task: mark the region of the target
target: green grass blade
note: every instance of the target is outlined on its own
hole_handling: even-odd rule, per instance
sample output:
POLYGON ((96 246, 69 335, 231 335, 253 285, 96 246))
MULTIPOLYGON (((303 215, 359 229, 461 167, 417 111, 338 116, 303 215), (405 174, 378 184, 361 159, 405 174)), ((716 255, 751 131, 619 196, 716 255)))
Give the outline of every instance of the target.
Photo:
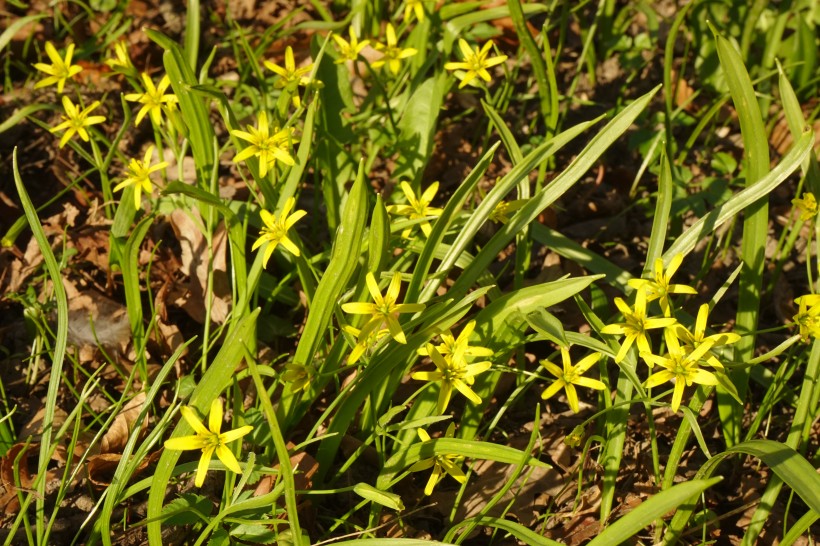
POLYGON ((215 134, 209 118, 208 110, 202 98, 190 89, 199 84, 193 70, 179 46, 161 33, 151 29, 144 30, 149 38, 164 49, 163 60, 165 68, 175 94, 178 100, 182 118, 188 130, 187 137, 190 141, 196 168, 197 176, 201 188, 207 188, 215 160, 214 148, 215 134))
MULTIPOLYGON (((52 448, 52 426, 62 378, 62 368, 64 364, 68 333, 68 302, 59 266, 28 194, 19 173, 17 158, 17 147, 13 151, 13 175, 16 188, 28 222, 43 258, 46 270, 51 281, 57 308, 57 329, 50 369, 50 374, 42 420, 45 425, 41 433, 39 456, 35 481, 36 495, 29 493, 26 497, 27 503, 34 495, 36 510, 36 531, 39 544, 44 541, 44 515, 46 495, 46 474, 52 448)), ((21 506, 21 511, 25 510, 26 506, 21 506)), ((13 532, 8 536, 13 536, 13 532)))
MULTIPOLYGON (((227 384, 226 379, 231 377, 246 352, 246 345, 254 346, 256 337, 256 324, 259 308, 244 317, 226 340, 204 374, 189 400, 188 405, 198 410, 202 414, 207 414, 212 401, 219 396, 227 384)), ((148 540, 151 546, 162 546, 163 542, 160 518, 167 485, 173 473, 175 464, 182 453, 178 451, 164 450, 158 462, 149 492, 147 510, 147 517, 150 521, 147 525, 148 540)), ((183 419, 177 425, 171 437, 178 437, 191 434, 193 430, 183 419)))
MULTIPOLYGON (((527 27, 520 0, 508 0, 507 4, 513 24, 514 29, 521 45, 525 49, 530 60, 532 70, 535 77, 540 103, 540 110, 545 123, 550 119, 550 86, 547 77, 547 72, 543 55, 527 27)), ((549 20, 542 24, 548 26, 549 20)))
POLYGON ((520 541, 529 546, 562 546, 562 543, 553 540, 543 536, 516 522, 506 519, 487 516, 479 516, 481 517, 470 518, 459 524, 459 527, 468 525, 475 526, 484 526, 491 527, 508 532, 520 541))
POLYGON ((203 14, 200 12, 200 0, 188 0, 187 5, 186 23, 184 39, 184 50, 188 64, 193 71, 196 71, 199 50, 201 46, 200 41, 200 19, 203 14))
POLYGON ((662 257, 663 249, 667 235, 667 231, 674 190, 674 186, 671 167, 664 147, 661 153, 661 169, 658 181, 658 192, 650 239, 648 245, 643 275, 648 276, 652 269, 656 258, 662 257))
POLYGON ((430 280, 418 300, 426 301, 434 294, 441 284, 444 273, 448 272, 467 249, 478 231, 486 222, 496 205, 533 170, 546 159, 555 153, 572 140, 597 122, 598 119, 579 124, 554 137, 534 150, 515 166, 499 181, 495 185, 469 217, 452 244, 447 254, 441 261, 437 270, 439 276, 430 280))
MULTIPOLYGON (((756 337, 754 333, 757 328, 768 225, 768 198, 766 193, 747 205, 744 214, 741 257, 745 265, 739 276, 739 292, 745 296, 739 299, 736 322, 737 330, 745 334, 734 346, 734 360, 740 362, 753 357, 756 337)), ((712 29, 716 39, 718 56, 738 116, 745 152, 747 189, 764 178, 769 171, 768 139, 753 86, 740 54, 729 41, 712 29)), ((736 404, 722 389, 718 388, 718 404, 723 434, 729 447, 741 440, 741 423, 743 407, 736 404)), ((741 400, 745 399, 748 381, 748 368, 730 371, 730 378, 737 388, 741 400)))
MULTIPOLYGON (((304 329, 293 358, 293 364, 306 365, 310 364, 324 337, 334 310, 341 295, 346 288, 358 264, 368 212, 368 186, 362 161, 355 183, 349 193, 346 203, 341 225, 336 234, 329 263, 318 285, 313 299, 314 304, 309 310, 304 329)), ((279 410, 284 428, 292 424, 291 420, 296 404, 295 397, 291 395, 289 387, 286 387, 279 410)), ((309 393, 318 394, 328 378, 310 386, 309 393)))
POLYGON ((623 543, 648 526, 655 520, 685 504, 687 500, 698 495, 710 487, 720 482, 724 478, 719 477, 709 479, 693 480, 676 485, 645 500, 634 509, 613 523, 589 542, 587 546, 599 546, 623 543))
POLYGON ((807 531, 808 531, 815 522, 820 518, 820 514, 810 510, 791 526, 789 530, 783 536, 779 544, 781 546, 790 546, 807 531))
POLYGON ((557 231, 540 223, 533 223, 532 228, 532 236, 533 240, 546 246, 559 255, 572 261, 583 267, 591 273, 604 275, 606 282, 622 292, 626 292, 628 286, 627 284, 632 275, 607 259, 588 249, 557 231))
MULTIPOLYGON (((64 361, 67 342, 68 310, 67 298, 60 269, 38 217, 20 176, 17 158, 17 147, 13 151, 13 173, 15 185, 23 207, 25 216, 42 255, 47 273, 52 283, 57 310, 57 329, 42 422, 46 424, 41 433, 37 473, 35 480, 36 496, 36 529, 38 540, 43 540, 43 520, 46 482, 45 478, 52 448, 52 427, 60 383, 62 378, 61 372, 64 361)), ((20 510, 25 510, 33 495, 29 494, 20 510)))
MULTIPOLYGON (((509 222, 502 227, 476 256, 470 266, 462 272, 450 291, 457 296, 465 293, 496 258, 499 252, 523 229, 545 209, 566 193, 594 164, 600 157, 629 127, 646 107, 660 87, 656 88, 633 102, 622 111, 599 132, 569 166, 555 179, 541 190, 522 207, 509 222)), ((526 165, 526 160, 515 167, 526 165)), ((528 169, 521 174, 529 173, 528 169)))
POLYGON ((391 487, 396 476, 404 470, 418 461, 433 458, 439 455, 453 454, 468 458, 495 461, 510 464, 517 464, 524 459, 529 466, 545 468, 551 468, 551 466, 514 448, 493 443, 455 438, 439 438, 424 442, 419 441, 396 453, 387 460, 376 481, 376 488, 387 491, 391 487))
MULTIPOLYGON (((732 455, 745 454, 758 458, 765 464, 799 496, 814 511, 820 513, 820 476, 809 461, 793 449, 782 443, 769 440, 753 440, 738 444, 715 456, 704 464, 696 475, 695 479, 709 478, 723 461, 732 455)), ((675 515, 664 538, 666 543, 672 544, 678 540, 694 510, 698 497, 693 495, 675 515)))
POLYGON ((796 143, 782 159, 780 163, 758 182, 742 190, 701 218, 679 236, 663 255, 664 262, 668 264, 672 257, 677 253, 688 254, 698 242, 706 237, 718 227, 727 221, 735 217, 747 207, 768 194, 794 172, 798 169, 811 150, 814 142, 814 134, 810 131, 806 131, 796 143))
MULTIPOLYGON (((467 199, 472 193, 476 185, 481 179, 492 161, 499 144, 497 143, 487 151, 448 201, 439 217, 435 222, 414 268, 413 275, 407 289, 407 301, 421 301, 419 295, 423 283, 427 280, 431 266, 444 239, 447 232, 461 211, 467 199)), ((444 258, 438 256, 439 260, 444 258)))

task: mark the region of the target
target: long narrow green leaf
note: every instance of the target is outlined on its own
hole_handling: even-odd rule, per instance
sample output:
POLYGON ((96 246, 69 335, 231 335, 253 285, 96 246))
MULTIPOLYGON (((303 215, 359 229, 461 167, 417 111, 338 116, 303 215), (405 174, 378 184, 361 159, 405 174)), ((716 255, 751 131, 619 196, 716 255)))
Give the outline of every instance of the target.
POLYGON ((613 523, 589 542, 587 546, 603 546, 624 543, 638 532, 651 524, 655 520, 685 504, 687 500, 698 495, 710 487, 720 482, 723 478, 718 477, 709 479, 693 480, 679 484, 655 495, 644 501, 637 507, 613 523))
MULTIPOLYGON (((497 204, 540 164, 593 125, 602 118, 598 118, 589 122, 579 124, 557 135, 535 149, 516 165, 501 179, 494 186, 470 216, 452 244, 447 254, 441 261, 437 270, 438 276, 432 279, 423 290, 419 300, 426 301, 434 295, 441 284, 445 274, 454 266, 462 253, 466 251, 479 229, 484 225, 497 204)), ((480 272, 473 274, 479 276, 480 272)))
POLYGON ((455 438, 439 438, 427 441, 415 443, 391 456, 386 462, 376 481, 376 487, 383 490, 388 490, 394 479, 399 473, 420 460, 430 459, 440 455, 446 455, 450 454, 475 459, 487 460, 511 464, 516 464, 523 460, 530 466, 545 468, 551 468, 551 466, 512 447, 485 442, 455 438))
MULTIPOLYGON (((814 511, 820 513, 820 476, 809 462, 795 450, 782 443, 769 440, 753 440, 735 445, 706 462, 696 474, 695 479, 705 479, 710 477, 724 460, 733 455, 744 454, 756 457, 764 463, 799 496, 814 511)), ((671 545, 677 541, 693 512, 698 497, 694 494, 675 515, 664 538, 665 542, 671 545)))
POLYGON ((147 36, 164 49, 163 60, 165 68, 175 95, 178 100, 183 120, 188 130, 187 136, 190 141, 199 183, 203 188, 207 188, 215 160, 214 149, 215 134, 209 118, 208 110, 201 96, 193 92, 191 88, 199 84, 191 66, 179 46, 163 34, 153 29, 145 29, 147 36))
MULTIPOLYGON (((623 134, 646 107, 659 88, 659 86, 630 104, 602 129, 568 167, 554 180, 540 191, 521 208, 510 221, 501 228, 476 256, 470 266, 462 273, 449 292, 457 296, 465 293, 496 258, 499 252, 524 228, 531 222, 545 209, 566 193, 594 164, 603 153, 623 134)), ((515 167, 528 165, 526 160, 515 167)), ((525 176, 529 172, 528 168, 521 174, 525 176)))
MULTIPOLYGON (((43 413, 40 447, 35 484, 36 494, 29 492, 26 496, 26 505, 30 502, 32 497, 36 497, 36 531, 39 544, 44 542, 44 515, 46 495, 46 473, 52 449, 52 426, 62 378, 62 368, 64 363, 68 332, 68 302, 59 266, 28 194, 19 173, 17 154, 17 147, 13 149, 12 164, 15 185, 28 222, 43 258, 46 270, 51 281, 57 308, 57 330, 51 362, 48 386, 43 413)), ((25 505, 20 507, 21 513, 27 509, 25 505)), ((15 535, 13 530, 9 536, 15 535)))
POLYGON ((661 153, 661 170, 658 182, 658 192, 650 238, 648 246, 643 276, 647 276, 652 270, 656 258, 662 257, 663 249, 665 244, 674 188, 671 166, 664 147, 661 153))
POLYGON ((443 256, 437 256, 447 232, 461 210, 466 200, 472 193, 476 185, 488 168, 499 145, 498 142, 488 149, 466 178, 448 201, 439 217, 435 222, 414 268, 413 275, 407 289, 407 301, 418 301, 422 284, 427 280, 430 268, 435 258, 443 259, 443 256))
POLYGON ((507 519, 484 516, 480 517, 470 518, 461 523, 460 526, 464 526, 468 524, 491 527, 508 532, 528 546, 562 546, 562 543, 553 540, 543 536, 518 523, 507 519))
POLYGON ((688 254, 698 242, 702 240, 725 222, 735 217, 748 206, 769 193, 798 169, 812 148, 814 141, 814 134, 807 130, 783 158, 780 163, 758 182, 742 190, 701 218, 677 238, 662 256, 666 265, 677 253, 688 254))

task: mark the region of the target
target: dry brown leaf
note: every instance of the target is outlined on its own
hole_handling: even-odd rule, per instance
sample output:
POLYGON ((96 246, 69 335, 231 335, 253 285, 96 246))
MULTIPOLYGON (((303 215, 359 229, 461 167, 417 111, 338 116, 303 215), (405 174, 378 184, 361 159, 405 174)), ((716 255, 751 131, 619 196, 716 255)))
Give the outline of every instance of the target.
POLYGON ((130 324, 126 307, 112 300, 93 290, 79 291, 72 282, 64 279, 63 283, 69 300, 69 320, 68 331, 69 341, 78 347, 102 345, 107 348, 125 348, 131 337, 130 324))
POLYGON ((213 236, 211 242, 212 264, 212 301, 205 302, 205 297, 208 284, 209 260, 208 241, 198 227, 203 224, 198 209, 194 208, 189 211, 175 210, 170 216, 170 223, 180 243, 182 251, 182 270, 190 279, 185 289, 181 290, 172 288, 170 292, 177 296, 175 303, 184 309, 193 318, 202 324, 205 320, 207 307, 210 311, 210 321, 219 324, 224 322, 230 310, 230 286, 227 273, 227 238, 224 224, 220 224, 213 236))
MULTIPOLYGON (((100 449, 102 454, 106 454, 114 452, 119 452, 124 448, 133 429, 134 424, 145 404, 146 396, 145 392, 140 392, 127 403, 121 410, 102 439, 100 449)), ((141 430, 144 431, 147 427, 147 418, 141 422, 141 430)))

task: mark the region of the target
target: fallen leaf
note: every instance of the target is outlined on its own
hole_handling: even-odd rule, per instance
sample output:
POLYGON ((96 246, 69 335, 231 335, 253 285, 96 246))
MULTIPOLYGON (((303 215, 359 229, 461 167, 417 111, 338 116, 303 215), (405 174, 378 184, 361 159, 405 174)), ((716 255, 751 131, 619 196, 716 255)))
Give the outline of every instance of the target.
MULTIPOLYGON (((146 396, 145 392, 141 392, 130 400, 127 404, 123 406, 120 412, 114 420, 106 433, 101 440, 100 450, 102 454, 106 454, 114 452, 120 452, 125 446, 133 430, 134 424, 145 404, 146 396)), ((141 431, 145 431, 148 423, 146 418, 141 424, 141 431)))

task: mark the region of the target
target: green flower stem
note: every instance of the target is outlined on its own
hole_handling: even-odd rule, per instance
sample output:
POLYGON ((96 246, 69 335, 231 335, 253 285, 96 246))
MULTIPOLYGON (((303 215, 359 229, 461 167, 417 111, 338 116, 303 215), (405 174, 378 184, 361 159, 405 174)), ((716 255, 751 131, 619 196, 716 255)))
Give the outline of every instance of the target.
POLYGON ((107 219, 112 219, 114 214, 113 201, 113 194, 107 168, 103 159, 93 131, 90 131, 90 141, 95 165, 100 175, 104 201, 105 201, 103 209, 107 219))
POLYGON ((271 435, 275 450, 280 466, 280 474, 284 487, 284 493, 287 515, 292 537, 292 543, 297 546, 302 545, 302 535, 298 517, 293 471, 288 450, 271 401, 267 394, 267 389, 258 370, 255 358, 246 349, 246 360, 254 381, 263 412, 269 424, 271 435))

